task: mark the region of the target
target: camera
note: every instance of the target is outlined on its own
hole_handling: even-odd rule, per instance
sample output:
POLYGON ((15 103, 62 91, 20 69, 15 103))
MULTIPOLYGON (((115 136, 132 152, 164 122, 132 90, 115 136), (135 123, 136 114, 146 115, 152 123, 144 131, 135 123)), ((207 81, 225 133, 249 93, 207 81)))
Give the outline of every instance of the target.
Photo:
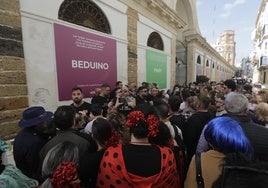
POLYGON ((126 98, 120 97, 119 99, 119 103, 127 104, 126 98))

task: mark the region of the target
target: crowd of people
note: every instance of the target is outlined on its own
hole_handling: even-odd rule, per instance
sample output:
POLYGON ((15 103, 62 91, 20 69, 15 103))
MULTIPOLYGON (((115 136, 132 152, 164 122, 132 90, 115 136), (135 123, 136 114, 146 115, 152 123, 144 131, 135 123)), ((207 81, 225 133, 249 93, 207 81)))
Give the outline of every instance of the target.
MULTIPOLYGON (((102 188, 115 187, 140 187, 144 188, 155 187, 197 188, 201 186, 206 188, 215 187, 247 187, 268 187, 268 91, 264 90, 255 91, 250 84, 237 85, 235 81, 230 79, 222 82, 192 83, 182 86, 177 84, 170 90, 159 90, 157 84, 144 82, 139 87, 134 83, 124 84, 120 81, 116 82, 114 90, 106 83, 95 89, 95 95, 89 102, 85 101, 82 89, 78 87, 74 87, 71 92, 73 103, 68 105, 59 106, 54 113, 47 111, 41 106, 30 107, 23 112, 19 125, 21 130, 14 139, 14 158, 16 165, 4 164, 1 159, 0 187, 26 187, 59 188, 98 187, 102 188), (240 184, 236 182, 234 177, 238 177, 241 173, 240 184), (255 173, 255 178, 249 177, 255 173)), ((5 152, 5 141, 0 141, 0 152, 5 152)))

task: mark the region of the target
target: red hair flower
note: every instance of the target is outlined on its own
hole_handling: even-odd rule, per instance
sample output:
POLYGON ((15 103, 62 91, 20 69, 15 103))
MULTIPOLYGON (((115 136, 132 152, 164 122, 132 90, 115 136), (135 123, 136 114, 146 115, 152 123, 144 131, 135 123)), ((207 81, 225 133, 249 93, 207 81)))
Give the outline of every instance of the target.
POLYGON ((106 142, 105 140, 105 146, 107 147, 112 146, 116 146, 119 142, 119 137, 117 133, 118 132, 112 131, 111 136, 106 142))
POLYGON ((158 132, 159 132, 158 128, 159 124, 159 119, 154 115, 148 115, 146 122, 147 122, 148 126, 149 134, 148 132, 148 137, 156 137, 158 132))
POLYGON ((56 169, 53 174, 53 176, 50 180, 50 181, 53 185, 56 188, 64 188, 73 187, 69 185, 74 181, 76 180, 78 176, 77 173, 77 169, 75 163, 71 161, 67 162, 62 162, 56 169))
POLYGON ((129 113, 126 123, 126 126, 131 127, 137 126, 140 121, 145 121, 145 119, 144 114, 140 111, 133 111, 129 113))

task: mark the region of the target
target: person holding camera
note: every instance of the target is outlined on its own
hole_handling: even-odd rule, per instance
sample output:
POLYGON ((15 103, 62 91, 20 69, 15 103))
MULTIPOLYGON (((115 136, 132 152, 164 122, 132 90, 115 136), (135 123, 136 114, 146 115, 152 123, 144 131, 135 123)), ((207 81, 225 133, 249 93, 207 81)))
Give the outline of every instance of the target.
POLYGON ((127 95, 128 89, 124 87, 123 89, 119 88, 116 91, 116 97, 111 100, 108 104, 108 112, 119 112, 125 115, 127 115, 135 106, 135 98, 131 97, 134 98, 131 100, 130 96, 127 95))

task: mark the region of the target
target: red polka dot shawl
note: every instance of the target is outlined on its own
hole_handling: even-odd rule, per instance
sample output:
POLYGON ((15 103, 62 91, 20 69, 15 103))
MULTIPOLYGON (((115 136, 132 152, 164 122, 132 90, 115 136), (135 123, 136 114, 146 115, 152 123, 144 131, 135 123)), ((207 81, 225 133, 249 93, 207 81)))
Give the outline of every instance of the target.
POLYGON ((166 147, 159 147, 161 154, 161 169, 159 173, 153 176, 147 177, 143 177, 132 174, 127 172, 123 158, 122 149, 122 144, 117 145, 119 146, 113 147, 109 147, 105 152, 100 165, 100 168, 96 187, 101 188, 110 188, 114 187, 119 188, 161 188, 165 187, 172 188, 179 188, 180 182, 180 178, 176 168, 176 164, 173 153, 171 149, 166 147))

